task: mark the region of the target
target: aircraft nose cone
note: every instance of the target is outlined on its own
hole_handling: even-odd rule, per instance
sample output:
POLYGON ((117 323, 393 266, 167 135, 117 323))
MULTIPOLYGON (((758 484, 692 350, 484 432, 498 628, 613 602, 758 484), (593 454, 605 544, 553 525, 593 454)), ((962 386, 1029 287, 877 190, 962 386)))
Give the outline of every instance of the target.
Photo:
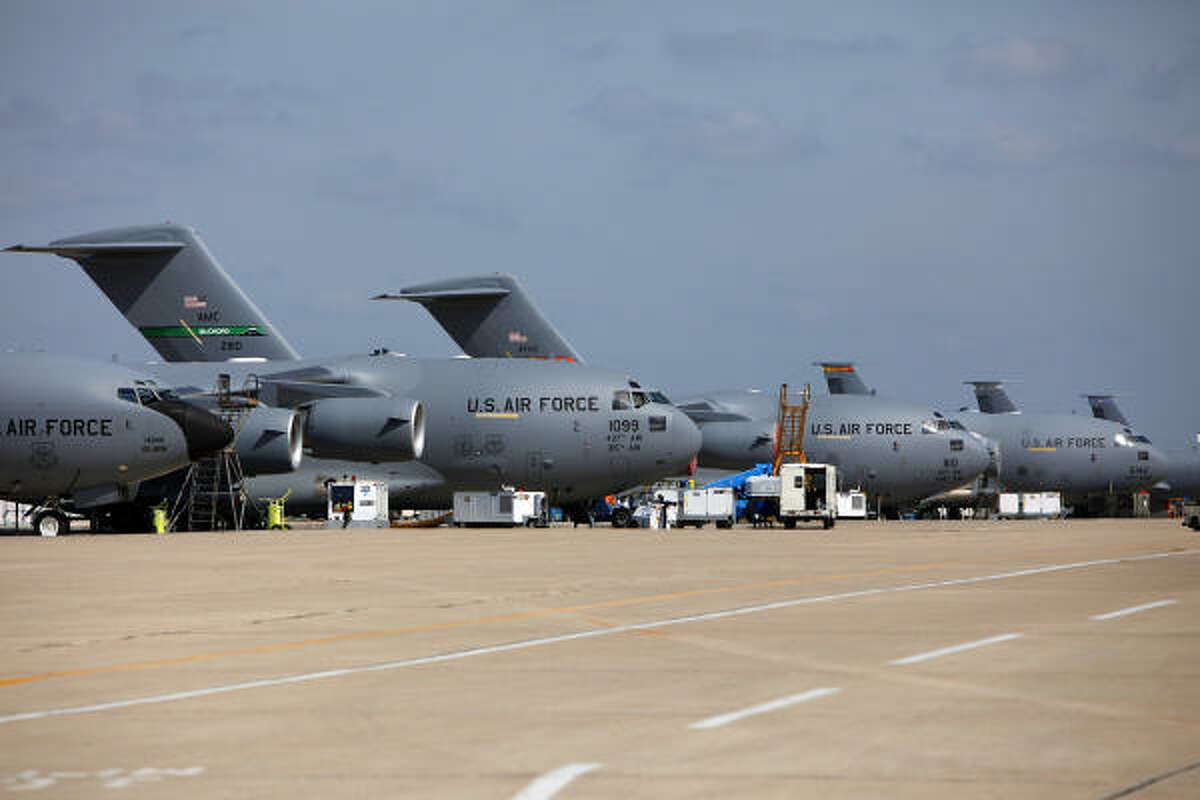
POLYGON ((220 451, 234 439, 234 432, 231 426, 222 418, 203 409, 180 400, 163 400, 151 405, 154 410, 171 418, 181 428, 188 446, 189 457, 193 460, 206 457, 220 451))
POLYGON ((1151 478, 1150 483, 1156 483, 1167 478, 1170 471, 1170 462, 1167 456, 1161 451, 1156 448, 1152 447, 1149 450, 1149 466, 1151 474, 1151 478))
POLYGON ((983 437, 969 436, 964 439, 964 447, 959 460, 964 474, 970 474, 972 479, 985 473, 993 477, 999 474, 999 451, 995 443, 983 437))
POLYGON ((699 427, 685 414, 677 410, 672 409, 671 413, 670 428, 672 432, 672 456, 682 471, 690 474, 694 472, 696 460, 701 449, 703 438, 699 427))

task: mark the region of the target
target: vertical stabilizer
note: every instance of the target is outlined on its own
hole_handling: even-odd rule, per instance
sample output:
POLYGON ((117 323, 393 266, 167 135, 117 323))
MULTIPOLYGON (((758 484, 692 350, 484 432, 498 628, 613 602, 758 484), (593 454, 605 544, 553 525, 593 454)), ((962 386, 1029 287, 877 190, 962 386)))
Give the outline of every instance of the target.
POLYGON ((535 306, 516 279, 508 275, 495 274, 446 280, 409 287, 394 293, 382 293, 371 299, 408 300, 424 306, 464 353, 473 357, 500 358, 535 358, 581 362, 580 356, 535 306))
POLYGON ((856 371, 853 362, 843 362, 823 361, 816 364, 822 368, 830 395, 850 394, 859 395, 870 395, 875 394, 873 390, 868 389, 856 371))
POLYGON ((1003 387, 1003 383, 998 381, 967 381, 974 389, 979 409, 982 413, 994 414, 1017 413, 1018 409, 1011 401, 1003 387))
POLYGON ((1114 395, 1084 395, 1088 401, 1094 417, 1118 423, 1123 426, 1129 427, 1129 423, 1116 404, 1114 395))
POLYGON ((165 361, 224 361, 234 359, 292 360, 299 355, 223 270, 194 231, 186 226, 166 224, 109 229, 58 240, 42 247, 13 246, 7 251, 52 253, 76 261, 116 307, 165 361))

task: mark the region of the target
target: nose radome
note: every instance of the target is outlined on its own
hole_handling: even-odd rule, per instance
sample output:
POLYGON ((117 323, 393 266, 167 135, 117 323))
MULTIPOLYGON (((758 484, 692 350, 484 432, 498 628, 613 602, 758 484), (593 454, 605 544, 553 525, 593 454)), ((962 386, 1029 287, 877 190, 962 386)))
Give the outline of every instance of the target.
POLYGON ((194 460, 215 454, 221 450, 233 440, 234 432, 231 426, 222 418, 205 410, 186 402, 178 400, 162 400, 149 406, 154 410, 171 418, 181 429, 187 442, 189 458, 194 460))
POLYGON ((702 445, 702 435, 698 426, 685 414, 675 409, 671 409, 670 429, 672 433, 672 457, 682 468, 692 464, 698 455, 702 445))
POLYGON ((963 472, 971 475, 972 479, 986 472, 990 475, 997 475, 999 470, 998 457, 998 449, 993 442, 981 436, 969 436, 964 439, 964 447, 960 462, 963 472))

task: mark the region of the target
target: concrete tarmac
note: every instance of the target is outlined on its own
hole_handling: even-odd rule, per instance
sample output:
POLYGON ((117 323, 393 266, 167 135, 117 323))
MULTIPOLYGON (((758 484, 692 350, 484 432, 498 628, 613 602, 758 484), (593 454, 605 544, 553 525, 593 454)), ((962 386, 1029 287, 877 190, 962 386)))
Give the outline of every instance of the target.
POLYGON ((1167 519, 1052 522, 842 522, 833 530, 632 531, 607 529, 322 531, 0 538, 0 791, 47 797, 446 797, 455 798, 936 797, 1159 798, 1200 796, 1200 536, 1167 519))

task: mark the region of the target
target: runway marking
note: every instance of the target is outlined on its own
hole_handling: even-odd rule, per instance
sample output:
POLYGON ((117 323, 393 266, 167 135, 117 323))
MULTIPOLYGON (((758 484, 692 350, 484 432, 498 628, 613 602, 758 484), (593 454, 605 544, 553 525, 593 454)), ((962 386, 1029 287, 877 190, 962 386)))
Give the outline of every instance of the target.
POLYGON ((513 800, 545 800, 552 797, 567 785, 580 776, 598 768, 603 765, 597 763, 572 763, 544 774, 536 779, 514 796, 513 800))
MULTIPOLYGON (((260 654, 354 641, 442 631, 500 623, 520 621, 565 614, 585 614, 589 611, 684 599, 706 595, 725 594, 743 591, 794 586, 811 581, 810 577, 795 579, 780 580, 614 599, 587 604, 539 609, 424 625, 352 633, 294 641, 272 643, 228 650, 136 662, 48 672, 0 679, 0 687, 56 679, 164 667, 221 658, 260 654)), ((930 563, 868 571, 822 576, 826 580, 880 576, 900 572, 914 572, 948 566, 946 563, 930 563)))
POLYGON ((1129 615, 1156 608, 1174 605, 1177 601, 1174 599, 1168 599, 1126 608, 1111 612, 1091 616, 1090 619, 1096 621, 1102 621, 1129 615))
POLYGON ((1178 775, 1186 773, 1200 768, 1200 762, 1196 762, 1182 767, 1159 774, 1132 786, 1126 788, 1115 793, 1107 795, 1100 800, 1116 800, 1136 793, 1155 784, 1169 779, 1178 775))
POLYGON ((1016 639, 1023 637, 1022 633, 1009 633, 971 642, 965 643, 890 661, 889 664, 897 666, 918 663, 957 653, 1016 639))
POLYGON ((713 729, 752 716, 779 710, 793 705, 828 696, 838 693, 840 688, 819 688, 764 703, 744 709, 708 718, 690 725, 689 729, 713 729))
POLYGON ((479 656, 523 650, 541 646, 700 622, 711 621, 788 608, 889 594, 985 583, 1070 570, 1200 554, 1200 550, 1179 550, 1162 553, 1036 567, 996 574, 890 587, 875 588, 802 598, 590 630, 476 648, 436 655, 368 665, 278 677, 89 705, 54 708, 0 716, 0 724, 61 716, 76 715, 120 708, 161 703, 224 694, 244 690, 303 683, 330 678, 450 662, 479 656))
POLYGON ((77 771, 53 771, 44 773, 39 770, 26 770, 9 777, 0 778, 0 785, 6 785, 10 792, 38 791, 66 781, 96 779, 107 789, 122 789, 141 784, 160 782, 169 777, 189 777, 201 775, 205 772, 205 767, 195 766, 186 768, 162 768, 144 767, 128 770, 121 768, 109 768, 95 772, 77 771))

